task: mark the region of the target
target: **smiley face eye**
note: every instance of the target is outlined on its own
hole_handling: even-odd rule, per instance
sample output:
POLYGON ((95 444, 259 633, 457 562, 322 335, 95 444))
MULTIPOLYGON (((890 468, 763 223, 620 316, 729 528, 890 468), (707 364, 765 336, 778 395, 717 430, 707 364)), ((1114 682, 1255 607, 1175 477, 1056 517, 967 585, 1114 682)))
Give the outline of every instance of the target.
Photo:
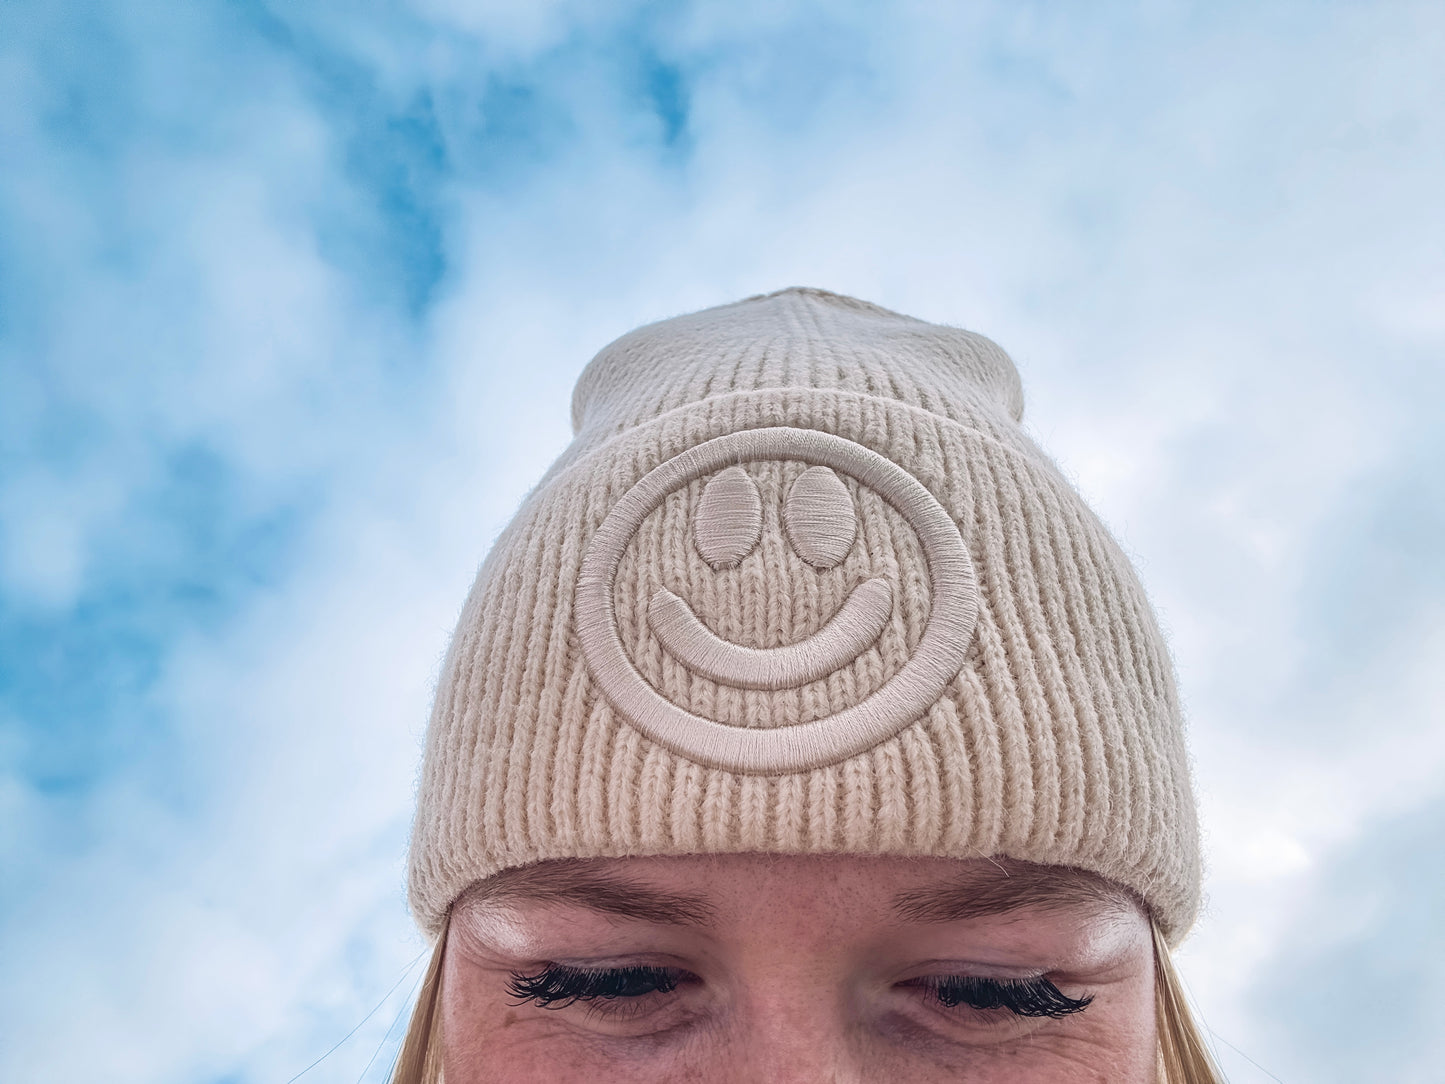
POLYGON ((785 529, 796 552, 808 563, 818 569, 832 568, 842 561, 855 542, 857 533, 857 515, 848 489, 834 471, 826 467, 814 466, 804 471, 791 486, 783 511, 785 529))
POLYGON ((696 548, 705 561, 716 570, 735 568, 756 546, 761 536, 762 520, 762 503, 756 484, 744 469, 732 465, 709 481, 705 487, 697 510, 694 531, 696 548))

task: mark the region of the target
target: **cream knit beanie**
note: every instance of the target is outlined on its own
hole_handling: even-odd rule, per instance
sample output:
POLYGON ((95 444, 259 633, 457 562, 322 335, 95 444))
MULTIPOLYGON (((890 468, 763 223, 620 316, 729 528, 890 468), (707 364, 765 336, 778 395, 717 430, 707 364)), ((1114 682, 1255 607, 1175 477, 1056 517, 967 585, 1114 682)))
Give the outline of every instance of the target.
POLYGON ((1055 467, 1021 430, 1021 385, 1010 359, 989 339, 816 290, 791 289, 643 327, 607 346, 582 373, 572 400, 574 439, 495 544, 473 585, 445 662, 428 734, 410 862, 410 899, 421 926, 434 933, 463 888, 502 869, 552 858, 763 851, 1011 858, 1090 869, 1138 892, 1173 941, 1192 924, 1200 894, 1198 831, 1171 662, 1151 609, 1125 555, 1055 467))

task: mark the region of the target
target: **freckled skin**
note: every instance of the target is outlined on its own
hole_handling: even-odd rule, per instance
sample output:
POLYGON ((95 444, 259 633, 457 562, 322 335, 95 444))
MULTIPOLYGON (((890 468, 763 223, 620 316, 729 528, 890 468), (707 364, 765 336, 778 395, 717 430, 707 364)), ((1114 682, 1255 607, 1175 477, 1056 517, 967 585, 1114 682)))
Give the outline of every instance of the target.
POLYGON ((986 862, 882 857, 729 855, 594 860, 588 866, 655 891, 700 897, 712 911, 703 925, 675 924, 604 914, 574 903, 530 899, 462 900, 453 916, 443 969, 442 1017, 445 1078, 449 1084, 656 1082, 815 1084, 955 1082, 977 1084, 1154 1084, 1153 946, 1148 918, 1132 901, 1071 900, 963 920, 910 922, 892 909, 896 893, 1008 875, 986 862), (517 1002, 507 989, 512 973, 534 974, 549 961, 597 967, 640 965, 680 968, 689 976, 674 992, 552 1009, 517 1002), (943 974, 1025 979, 1042 973, 1067 996, 1094 998, 1084 1011, 1058 1019, 1018 1018, 1007 1012, 945 1007, 910 980, 943 974))

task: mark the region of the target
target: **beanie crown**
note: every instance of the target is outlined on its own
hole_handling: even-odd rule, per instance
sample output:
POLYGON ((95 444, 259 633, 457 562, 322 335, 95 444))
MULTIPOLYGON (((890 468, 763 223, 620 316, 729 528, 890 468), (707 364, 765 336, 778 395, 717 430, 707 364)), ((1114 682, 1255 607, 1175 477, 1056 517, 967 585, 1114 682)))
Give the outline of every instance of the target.
POLYGON ((865 302, 816 289, 795 287, 644 326, 624 335, 600 351, 580 376, 572 398, 572 429, 580 438, 595 434, 611 435, 673 410, 716 396, 768 389, 834 390, 900 401, 962 422, 983 410, 996 412, 1016 422, 1023 416, 1023 392, 1015 366, 996 343, 971 331, 935 325, 865 302))

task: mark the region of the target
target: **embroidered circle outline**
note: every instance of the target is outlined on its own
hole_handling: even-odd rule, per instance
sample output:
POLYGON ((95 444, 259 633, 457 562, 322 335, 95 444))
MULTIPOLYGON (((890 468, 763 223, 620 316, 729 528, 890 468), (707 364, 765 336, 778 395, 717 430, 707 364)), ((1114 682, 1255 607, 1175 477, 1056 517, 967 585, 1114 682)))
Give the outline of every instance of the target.
POLYGON ((782 774, 805 771, 837 763, 891 738, 926 712, 960 670, 974 632, 979 606, 977 581, 967 548, 949 513, 919 481, 879 453, 837 435, 792 427, 768 427, 720 436, 688 449, 649 471, 617 502, 592 537, 583 558, 575 589, 575 626, 590 673, 609 702, 635 729, 673 752, 706 766, 747 774, 782 774), (850 476, 885 499, 912 527, 921 545, 933 591, 929 620, 912 654, 898 671, 865 699, 834 714, 805 723, 766 729, 736 726, 701 717, 677 706, 656 690, 633 665, 620 638, 613 600, 614 579, 624 552, 645 519, 671 494, 691 481, 727 466, 761 460, 792 460, 830 468, 850 476))

